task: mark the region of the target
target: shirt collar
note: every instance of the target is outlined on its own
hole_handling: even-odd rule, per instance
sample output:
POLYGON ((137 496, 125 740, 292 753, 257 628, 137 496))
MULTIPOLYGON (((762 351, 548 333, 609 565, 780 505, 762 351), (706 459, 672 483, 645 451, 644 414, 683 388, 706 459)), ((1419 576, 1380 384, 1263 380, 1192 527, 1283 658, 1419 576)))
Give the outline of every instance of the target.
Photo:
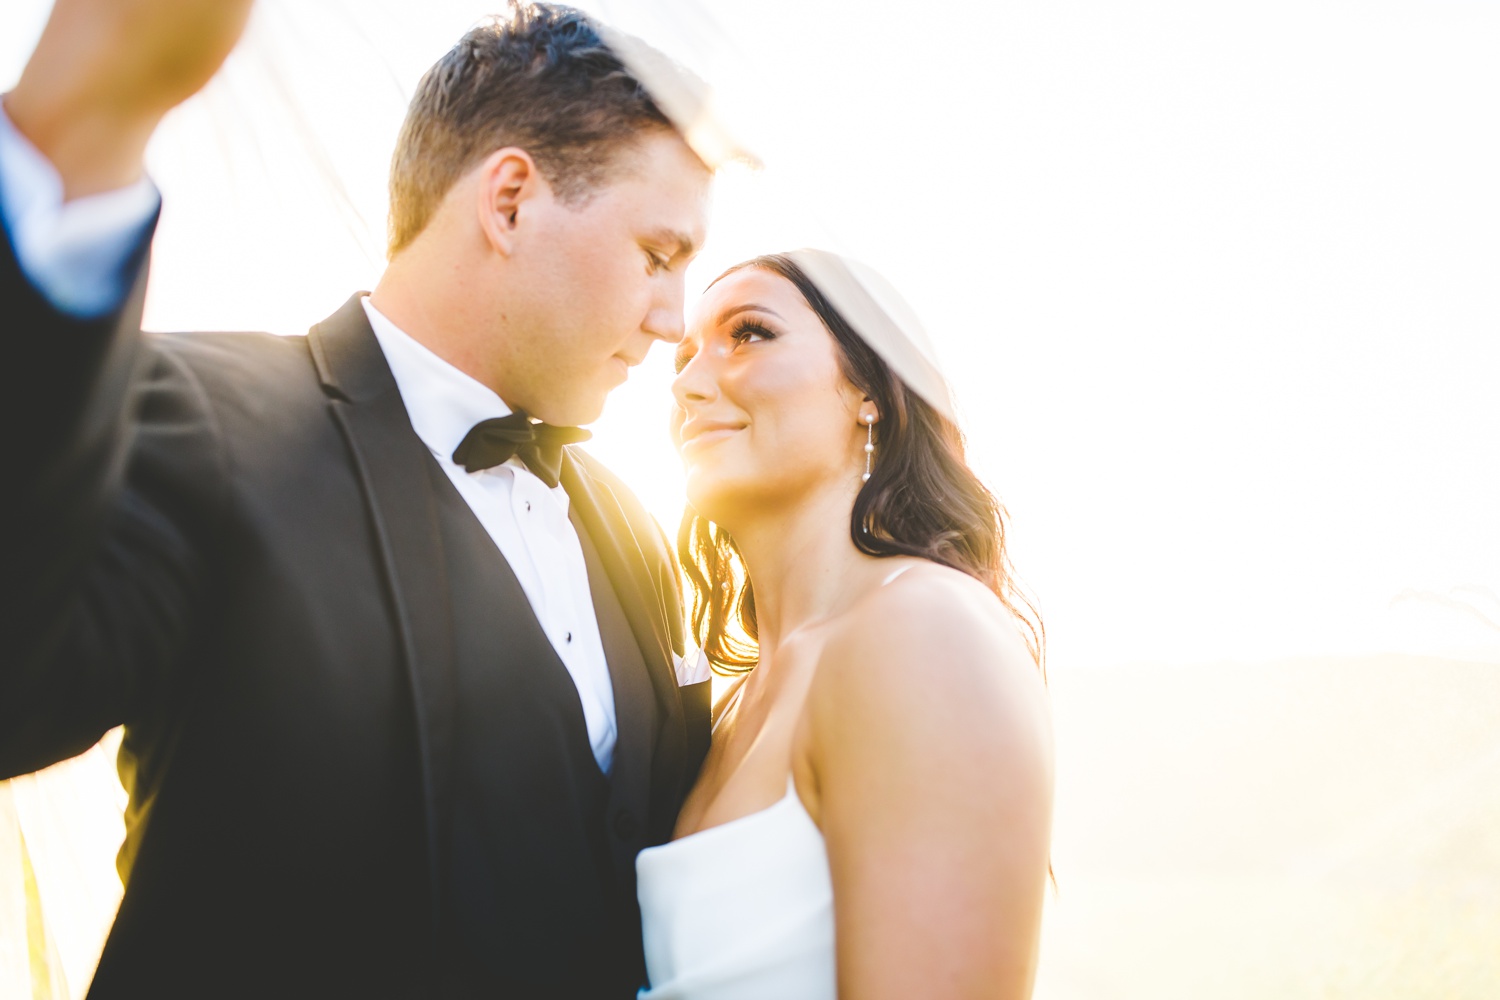
MULTIPOLYGON (((475 424, 488 419, 507 416, 513 411, 495 392, 443 359, 403 331, 373 305, 367 295, 361 301, 374 334, 391 371, 414 430, 422 441, 441 463, 453 467, 452 454, 475 424)), ((560 484, 549 491, 565 515, 570 504, 566 491, 560 484)), ((535 478, 518 458, 512 458, 503 468, 535 478)), ((539 487, 546 489, 539 478, 534 480, 539 487)))
POLYGON ((473 426, 483 420, 507 416, 513 411, 494 391, 452 365, 404 332, 378 310, 366 295, 361 301, 374 333, 393 375, 414 430, 427 447, 442 461, 449 462, 454 451, 473 426))

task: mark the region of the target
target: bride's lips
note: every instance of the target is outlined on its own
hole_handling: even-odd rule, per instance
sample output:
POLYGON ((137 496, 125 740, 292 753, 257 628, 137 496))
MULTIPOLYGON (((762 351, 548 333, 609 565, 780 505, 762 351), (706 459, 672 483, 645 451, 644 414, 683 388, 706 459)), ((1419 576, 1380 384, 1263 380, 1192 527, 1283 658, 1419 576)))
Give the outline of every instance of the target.
POLYGON ((690 449, 701 448, 726 439, 744 428, 744 423, 725 421, 691 420, 684 424, 679 433, 680 449, 685 453, 690 449))

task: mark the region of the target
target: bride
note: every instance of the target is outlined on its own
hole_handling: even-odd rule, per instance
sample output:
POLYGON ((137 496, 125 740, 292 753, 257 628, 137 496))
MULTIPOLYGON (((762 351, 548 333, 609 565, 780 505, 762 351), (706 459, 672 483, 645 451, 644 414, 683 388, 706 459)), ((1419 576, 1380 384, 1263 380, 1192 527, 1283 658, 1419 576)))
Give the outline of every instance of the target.
POLYGON ((1050 725, 1039 661, 1040 630, 1008 572, 1000 506, 967 466, 945 387, 888 289, 844 259, 814 250, 748 260, 719 277, 703 298, 677 354, 674 431, 685 466, 690 507, 679 538, 695 638, 719 674, 738 675, 718 707, 710 752, 669 843, 642 852, 637 863, 650 986, 642 1000, 821 1000, 825 998, 1027 998, 1032 989, 1048 870, 1053 771, 1050 725))

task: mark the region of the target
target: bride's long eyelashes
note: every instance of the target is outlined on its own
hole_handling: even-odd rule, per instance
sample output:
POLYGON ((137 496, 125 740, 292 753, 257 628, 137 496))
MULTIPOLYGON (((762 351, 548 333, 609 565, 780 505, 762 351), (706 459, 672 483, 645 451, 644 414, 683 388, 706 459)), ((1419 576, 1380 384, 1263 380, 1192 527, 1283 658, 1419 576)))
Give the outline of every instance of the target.
POLYGON ((764 340, 775 340, 776 334, 754 319, 743 319, 737 323, 730 333, 731 338, 738 344, 748 342, 753 335, 764 340))
MULTIPOLYGON (((776 338, 776 334, 757 321, 750 319, 740 320, 731 330, 728 337, 737 345, 750 342, 752 337, 768 341, 776 338)), ((679 350, 674 357, 674 372, 679 375, 691 361, 695 354, 693 350, 679 350)))

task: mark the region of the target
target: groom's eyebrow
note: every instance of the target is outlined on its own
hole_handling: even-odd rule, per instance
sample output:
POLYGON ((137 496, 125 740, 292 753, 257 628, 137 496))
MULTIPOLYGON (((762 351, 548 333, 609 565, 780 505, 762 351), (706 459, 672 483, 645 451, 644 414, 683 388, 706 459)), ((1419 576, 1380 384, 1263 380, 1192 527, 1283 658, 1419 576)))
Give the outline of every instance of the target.
POLYGON ((773 310, 754 303, 741 303, 728 308, 718 316, 715 325, 722 326, 735 316, 741 313, 751 311, 764 313, 778 319, 783 319, 773 310))
POLYGON ((670 229, 662 229, 647 234, 647 239, 661 247, 673 249, 672 257, 685 259, 693 257, 697 253, 699 248, 697 242, 689 235, 681 231, 670 229))

